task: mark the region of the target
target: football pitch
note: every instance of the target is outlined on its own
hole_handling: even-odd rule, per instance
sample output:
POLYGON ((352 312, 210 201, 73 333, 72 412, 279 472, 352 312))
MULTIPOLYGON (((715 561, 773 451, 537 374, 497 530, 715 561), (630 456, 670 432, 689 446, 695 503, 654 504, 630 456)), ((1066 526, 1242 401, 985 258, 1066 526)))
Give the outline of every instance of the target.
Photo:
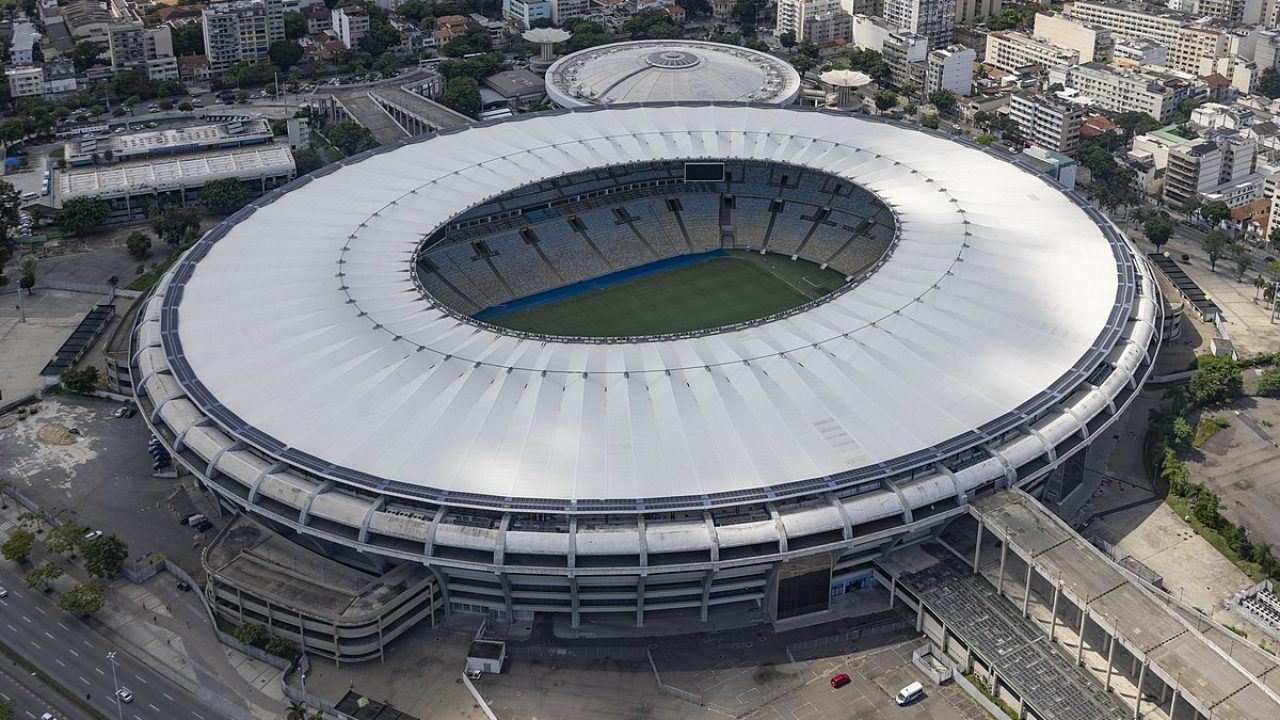
POLYGON ((692 265, 669 269, 488 318, 488 322, 508 329, 574 337, 617 337, 664 334, 700 330, 747 321, 781 312, 828 294, 844 284, 844 275, 802 259, 793 261, 787 256, 730 250, 692 265))

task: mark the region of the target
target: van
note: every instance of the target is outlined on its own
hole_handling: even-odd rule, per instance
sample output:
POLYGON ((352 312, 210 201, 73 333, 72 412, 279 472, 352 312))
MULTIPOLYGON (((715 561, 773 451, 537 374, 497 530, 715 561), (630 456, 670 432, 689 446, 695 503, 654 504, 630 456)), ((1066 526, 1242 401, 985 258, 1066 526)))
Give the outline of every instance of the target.
POLYGON ((913 702, 924 694, 924 686, 919 682, 914 682, 899 691, 895 697, 895 701, 898 706, 905 706, 913 702))
POLYGON ((186 519, 187 524, 194 527, 201 522, 206 521, 207 518, 202 514, 196 514, 186 519))

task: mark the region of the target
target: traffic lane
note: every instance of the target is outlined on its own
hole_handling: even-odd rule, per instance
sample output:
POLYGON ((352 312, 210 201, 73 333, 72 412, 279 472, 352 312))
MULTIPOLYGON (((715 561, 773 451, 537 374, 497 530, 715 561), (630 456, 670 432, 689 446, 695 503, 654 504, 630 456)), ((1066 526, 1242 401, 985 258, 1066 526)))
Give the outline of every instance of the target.
POLYGON ((53 713, 57 718, 69 720, 91 720, 82 710, 72 705, 52 688, 10 660, 10 666, 0 666, 0 697, 14 701, 15 718, 38 718, 47 712, 53 713))
POLYGON ((111 666, 106 653, 115 651, 117 683, 134 691, 134 701, 122 707, 122 715, 140 720, 193 716, 197 718, 214 718, 219 717, 183 688, 101 636, 81 620, 56 609, 37 592, 27 588, 18 589, 11 586, 7 597, 0 599, 0 611, 5 617, 0 630, 9 640, 9 644, 40 669, 75 693, 84 693, 91 704, 112 714, 116 712, 111 666))

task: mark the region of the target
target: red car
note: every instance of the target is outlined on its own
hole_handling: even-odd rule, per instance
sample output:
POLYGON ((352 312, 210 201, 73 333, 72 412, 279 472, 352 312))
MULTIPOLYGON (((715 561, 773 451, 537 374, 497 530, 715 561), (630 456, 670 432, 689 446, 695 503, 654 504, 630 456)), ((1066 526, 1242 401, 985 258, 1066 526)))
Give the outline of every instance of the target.
POLYGON ((851 677, 843 672, 832 677, 830 681, 830 685, 833 689, 837 689, 843 687, 851 682, 851 677))

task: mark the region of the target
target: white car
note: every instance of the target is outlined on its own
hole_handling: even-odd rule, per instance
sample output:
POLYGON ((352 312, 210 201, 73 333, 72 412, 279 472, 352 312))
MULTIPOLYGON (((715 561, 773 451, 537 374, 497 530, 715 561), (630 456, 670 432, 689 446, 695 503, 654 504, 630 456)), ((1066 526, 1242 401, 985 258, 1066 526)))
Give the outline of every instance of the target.
POLYGON ((8 593, 7 589, 1 586, 0 587, 0 598, 6 597, 8 593))
POLYGON ((133 698, 133 693, 126 687, 121 687, 117 690, 116 695, 122 703, 130 703, 133 698))
POLYGON ((84 539, 86 541, 91 541, 95 540, 103 535, 103 531, 99 530, 94 530, 85 534, 84 539))

